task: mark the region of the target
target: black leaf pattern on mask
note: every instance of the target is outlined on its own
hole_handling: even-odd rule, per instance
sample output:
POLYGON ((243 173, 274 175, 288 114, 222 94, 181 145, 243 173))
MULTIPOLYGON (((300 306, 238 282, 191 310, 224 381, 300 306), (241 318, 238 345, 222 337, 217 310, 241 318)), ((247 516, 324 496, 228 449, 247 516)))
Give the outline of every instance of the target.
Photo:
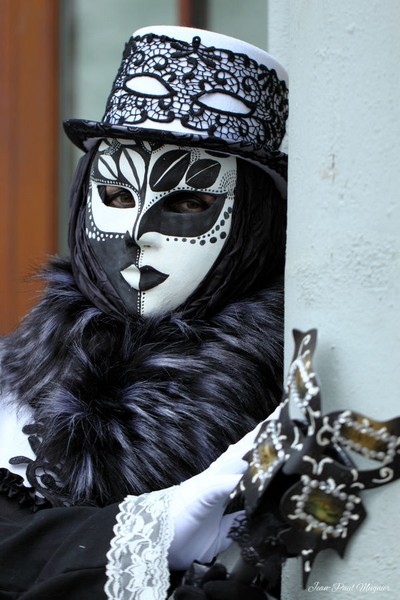
POLYGON ((93 168, 94 177, 102 180, 104 179, 114 181, 118 179, 118 168, 116 163, 113 157, 108 155, 103 154, 99 155, 97 165, 94 161, 94 170, 93 168))
POLYGON ((191 165, 186 176, 186 184, 197 189, 203 189, 211 187, 217 179, 221 168, 221 164, 215 160, 209 159, 200 159, 191 165))
POLYGON ((190 151, 184 150, 173 150, 164 153, 155 163, 149 178, 150 187, 154 192, 170 190, 178 186, 188 168, 190 161, 190 151))
POLYGON ((136 153, 132 156, 130 151, 126 148, 121 148, 121 151, 119 159, 119 170, 121 181, 125 181, 131 184, 135 190, 139 190, 142 184, 138 169, 138 166, 143 164, 143 159, 139 153, 135 152, 136 153))

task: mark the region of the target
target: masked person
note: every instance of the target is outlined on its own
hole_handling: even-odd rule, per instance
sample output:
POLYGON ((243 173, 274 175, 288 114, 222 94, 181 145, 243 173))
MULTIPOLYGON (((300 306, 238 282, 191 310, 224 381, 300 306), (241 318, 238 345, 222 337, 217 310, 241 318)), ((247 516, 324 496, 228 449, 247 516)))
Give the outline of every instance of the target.
POLYGON ((254 433, 235 443, 273 411, 281 399, 282 341, 282 277, 284 262, 286 156, 279 151, 287 115, 287 91, 285 70, 267 53, 241 41, 210 32, 174 27, 151 27, 137 31, 128 42, 101 122, 71 120, 64 123, 68 137, 84 151, 71 189, 70 260, 54 258, 44 272, 48 285, 43 297, 16 331, 1 341, 0 502, 1 511, 0 586, 12 598, 166 598, 169 568, 182 571, 194 560, 208 562, 227 545, 226 535, 233 518, 223 513, 230 493, 244 469, 243 455, 249 449, 254 433))

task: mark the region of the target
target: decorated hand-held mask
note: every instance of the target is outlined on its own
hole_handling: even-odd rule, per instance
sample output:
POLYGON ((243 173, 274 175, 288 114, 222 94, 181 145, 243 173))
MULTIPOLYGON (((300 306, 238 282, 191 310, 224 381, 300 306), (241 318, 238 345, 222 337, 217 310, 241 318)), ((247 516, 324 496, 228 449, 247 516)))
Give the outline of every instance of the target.
POLYGON ((219 257, 230 231, 236 181, 236 159, 232 156, 196 148, 190 148, 128 140, 109 139, 102 141, 92 163, 86 213, 86 235, 98 261, 129 312, 142 315, 160 314, 178 307, 193 293, 219 257))

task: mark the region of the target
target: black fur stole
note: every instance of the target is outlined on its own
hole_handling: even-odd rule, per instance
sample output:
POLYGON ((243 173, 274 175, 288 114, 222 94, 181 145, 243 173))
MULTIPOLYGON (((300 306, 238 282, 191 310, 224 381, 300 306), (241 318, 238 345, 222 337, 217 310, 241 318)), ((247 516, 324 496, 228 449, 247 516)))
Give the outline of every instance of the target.
POLYGON ((127 494, 139 494, 173 485, 203 470, 231 443, 236 441, 273 410, 281 399, 282 361, 283 295, 279 284, 250 298, 233 304, 209 319, 189 320, 176 313, 157 318, 138 318, 123 322, 106 315, 84 298, 77 288, 68 262, 56 258, 45 274, 49 285, 43 299, 27 316, 18 330, 3 340, 2 374, 4 387, 15 392, 19 405, 29 405, 34 408, 35 422, 26 428, 38 459, 27 467, 30 483, 37 488, 55 505, 85 504, 104 505, 121 500, 127 494))

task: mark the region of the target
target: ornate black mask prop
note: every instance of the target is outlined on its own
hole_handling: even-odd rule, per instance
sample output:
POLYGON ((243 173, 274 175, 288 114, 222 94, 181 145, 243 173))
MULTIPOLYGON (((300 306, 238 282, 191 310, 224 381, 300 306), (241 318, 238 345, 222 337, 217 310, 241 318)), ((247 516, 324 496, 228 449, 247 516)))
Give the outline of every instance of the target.
POLYGON ((301 556, 303 564, 303 585, 305 588, 316 554, 326 548, 333 548, 343 557, 347 543, 366 516, 360 493, 364 490, 382 485, 400 477, 400 418, 380 423, 348 409, 323 415, 321 408, 320 389, 311 363, 316 343, 316 330, 304 333, 294 330, 295 352, 289 372, 287 390, 278 419, 265 422, 256 439, 253 450, 244 458, 250 463, 237 491, 245 498, 246 518, 230 533, 241 547, 244 560, 255 567, 268 580, 276 575, 270 566, 290 556, 301 556), (356 467, 357 454, 380 465, 366 470, 356 467))

